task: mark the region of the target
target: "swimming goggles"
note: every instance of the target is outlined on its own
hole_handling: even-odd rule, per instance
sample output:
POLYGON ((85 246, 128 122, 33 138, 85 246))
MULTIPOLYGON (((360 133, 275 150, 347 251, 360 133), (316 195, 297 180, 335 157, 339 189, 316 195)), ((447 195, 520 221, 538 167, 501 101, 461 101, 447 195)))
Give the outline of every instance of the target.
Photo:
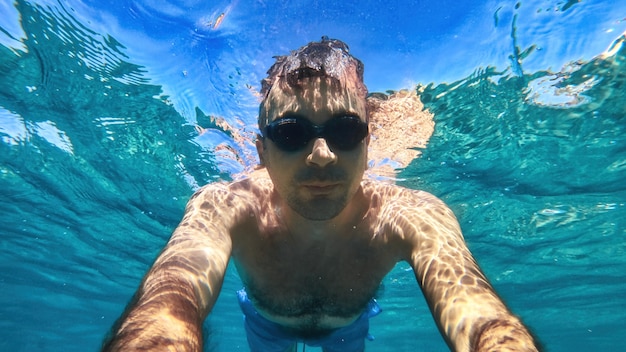
POLYGON ((265 127, 265 136, 271 140, 278 148, 284 151, 293 152, 303 149, 308 145, 310 141, 316 138, 324 138, 330 147, 338 150, 347 151, 356 148, 361 141, 368 135, 368 124, 356 116, 348 115, 342 115, 331 119, 322 125, 316 125, 307 119, 299 116, 290 116, 281 118, 272 122, 265 127))

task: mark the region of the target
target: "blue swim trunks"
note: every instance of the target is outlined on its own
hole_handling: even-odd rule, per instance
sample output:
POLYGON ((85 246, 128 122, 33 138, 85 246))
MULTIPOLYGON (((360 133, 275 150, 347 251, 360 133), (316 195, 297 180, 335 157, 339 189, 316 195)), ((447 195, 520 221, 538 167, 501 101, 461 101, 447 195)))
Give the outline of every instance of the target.
POLYGON ((360 352, 364 351, 365 339, 374 340, 369 333, 369 319, 379 314, 382 310, 374 299, 370 301, 361 316, 351 325, 334 330, 326 336, 319 338, 303 339, 293 335, 280 325, 265 318, 257 312, 244 289, 237 292, 240 306, 244 314, 244 323, 251 352, 283 352, 298 342, 314 347, 322 347, 326 351, 360 352))

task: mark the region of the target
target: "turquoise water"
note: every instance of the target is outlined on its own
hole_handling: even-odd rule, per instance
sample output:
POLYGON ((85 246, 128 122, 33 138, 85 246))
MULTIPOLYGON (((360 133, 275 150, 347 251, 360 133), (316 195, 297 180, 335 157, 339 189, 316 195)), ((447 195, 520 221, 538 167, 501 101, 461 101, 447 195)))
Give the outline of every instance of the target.
MULTIPOLYGON (((419 15, 390 5, 384 12, 372 3, 357 16, 332 20, 354 8, 325 7, 319 2, 290 4, 280 1, 274 10, 261 2, 219 2, 203 9, 201 25, 171 9, 173 3, 163 2, 160 13, 150 2, 1 1, 0 55, 0 351, 96 351, 104 335, 123 310, 142 277, 180 219, 186 200, 198 185, 228 179, 255 164, 253 142, 256 100, 252 92, 275 54, 282 54, 324 34, 345 39, 366 64, 366 81, 372 91, 403 88, 421 82, 422 99, 435 116, 435 132, 423 154, 397 176, 403 186, 430 191, 445 200, 458 215, 471 250, 507 304, 529 324, 549 351, 620 351, 626 334, 626 89, 625 6, 610 2, 488 3, 488 10, 468 2, 441 15, 420 2, 419 15), (472 26, 485 26, 488 35, 473 41, 458 35, 472 26), (293 15, 304 9, 318 13, 317 21, 293 15), (231 129, 209 117, 222 115, 231 129), (227 14, 219 27, 214 25, 221 12, 227 14), (279 25, 289 20, 289 37, 279 25), (410 17, 431 18, 430 26, 410 17), (199 137, 196 124, 207 130, 199 137), (403 22, 407 31, 396 34, 403 22), (473 45, 482 53, 466 51, 473 45), (102 10, 117 3, 116 10, 102 10)), ((446 351, 408 265, 400 264, 386 277, 380 302, 385 312, 371 321, 376 340, 368 345, 368 351, 446 351)), ((233 270, 229 271, 218 303, 206 324, 211 336, 208 345, 218 351, 247 350, 234 291, 241 286, 233 270)))

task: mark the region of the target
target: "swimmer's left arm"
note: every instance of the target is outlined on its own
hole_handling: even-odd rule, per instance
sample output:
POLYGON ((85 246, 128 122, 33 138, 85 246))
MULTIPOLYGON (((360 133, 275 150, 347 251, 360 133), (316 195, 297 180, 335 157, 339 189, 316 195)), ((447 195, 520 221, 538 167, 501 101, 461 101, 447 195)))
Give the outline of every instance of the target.
POLYGON ((453 213, 445 204, 435 197, 425 192, 419 192, 408 202, 416 204, 397 213, 400 218, 395 222, 403 224, 403 238, 411 248, 407 260, 412 265, 417 280, 424 294, 439 328, 452 350, 457 351, 538 351, 533 338, 520 319, 513 315, 498 296, 477 264, 466 245, 458 223, 453 213))

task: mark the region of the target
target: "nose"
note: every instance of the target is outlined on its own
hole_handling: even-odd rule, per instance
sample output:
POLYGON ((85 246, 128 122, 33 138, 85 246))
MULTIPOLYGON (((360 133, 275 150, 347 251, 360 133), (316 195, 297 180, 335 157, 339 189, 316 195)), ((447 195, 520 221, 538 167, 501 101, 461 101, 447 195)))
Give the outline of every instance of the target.
POLYGON ((317 138, 314 142, 314 144, 310 154, 308 155, 306 160, 307 164, 322 167, 332 164, 336 163, 338 157, 332 151, 324 138, 317 138))

